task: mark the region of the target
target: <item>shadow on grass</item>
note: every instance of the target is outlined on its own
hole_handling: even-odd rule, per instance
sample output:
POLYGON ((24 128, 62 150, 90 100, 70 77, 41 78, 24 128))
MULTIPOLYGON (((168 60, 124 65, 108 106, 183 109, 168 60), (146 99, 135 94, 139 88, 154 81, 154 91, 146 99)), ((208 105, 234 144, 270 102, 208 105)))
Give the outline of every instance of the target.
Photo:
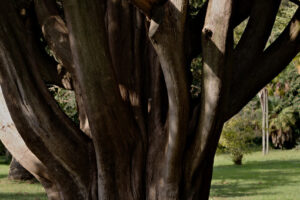
POLYGON ((19 200, 17 199, 24 200, 45 200, 47 199, 46 195, 42 193, 29 194, 23 193, 25 194, 21 193, 0 193, 0 199, 3 200, 19 200))
POLYGON ((262 195, 267 194, 259 190, 270 188, 276 186, 292 184, 300 185, 300 180, 294 181, 289 180, 295 176, 299 176, 300 172, 300 160, 271 160, 267 161, 258 161, 246 162, 243 166, 227 165, 214 166, 214 173, 213 177, 214 183, 212 184, 211 191, 212 196, 219 197, 237 197, 257 195, 257 194, 262 195))
POLYGON ((0 179, 7 178, 9 176, 6 174, 0 174, 0 179))

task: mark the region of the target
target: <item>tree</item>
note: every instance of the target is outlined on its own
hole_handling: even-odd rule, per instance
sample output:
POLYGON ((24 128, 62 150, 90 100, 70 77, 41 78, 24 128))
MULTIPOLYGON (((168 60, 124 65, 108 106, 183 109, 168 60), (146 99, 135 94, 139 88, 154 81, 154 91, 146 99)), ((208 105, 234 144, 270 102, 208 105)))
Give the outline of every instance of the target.
POLYGON ((208 199, 214 157, 223 124, 236 113, 286 66, 299 51, 299 27, 300 11, 299 8, 281 36, 265 49, 281 0, 226 0, 222 1, 210 0, 202 6, 195 16, 189 17, 188 0, 134 0, 130 3, 125 0, 115 0, 103 1, 64 0, 62 7, 57 8, 52 0, 35 0, 33 5, 31 0, 5 0, 0 2, 0 82, 9 110, 21 137, 16 137, 21 145, 12 147, 12 154, 20 148, 27 148, 23 157, 28 162, 34 160, 35 165, 26 167, 44 186, 50 199, 94 200, 99 199, 156 199, 160 200, 189 199, 208 199), (74 88, 78 106, 81 129, 75 125, 61 110, 47 89, 47 84, 63 85, 74 88), (203 62, 201 98, 193 100, 189 90, 191 80, 189 62, 201 52, 203 62), (233 28, 250 15, 247 27, 237 46, 233 49, 233 28), (56 63, 42 51, 40 30, 37 25, 41 27, 44 40, 58 63, 66 69, 56 73, 56 63), (73 84, 67 84, 69 80, 71 74, 73 84), (60 14, 64 14, 66 23, 60 14))
POLYGON ((294 148, 297 144, 299 136, 300 110, 300 99, 299 95, 300 87, 300 77, 297 71, 297 56, 292 63, 288 66, 286 70, 274 79, 270 85, 269 83, 270 99, 270 130, 271 134, 272 142, 275 148, 288 148, 286 149, 294 148))

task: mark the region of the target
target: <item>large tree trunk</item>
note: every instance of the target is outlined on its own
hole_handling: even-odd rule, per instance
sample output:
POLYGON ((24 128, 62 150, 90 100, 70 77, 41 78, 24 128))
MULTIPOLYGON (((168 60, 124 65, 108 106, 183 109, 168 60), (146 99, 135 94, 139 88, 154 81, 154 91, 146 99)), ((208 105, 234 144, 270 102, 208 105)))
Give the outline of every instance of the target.
POLYGON ((50 178, 48 170, 41 162, 28 148, 21 137, 14 124, 11 118, 4 99, 3 96, 1 86, 0 88, 0 126, 1 124, 0 133, 0 138, 5 146, 13 156, 16 161, 17 161, 28 171, 42 184, 46 191, 48 196, 48 200, 55 200, 60 199, 58 190, 56 184, 54 184, 52 178, 50 178))
POLYGON ((0 5, 0 36, 0 82, 10 112, 18 130, 9 135, 3 134, 1 139, 25 168, 35 175, 44 186, 50 199, 69 200, 105 200, 109 199, 128 200, 185 200, 208 199, 213 168, 214 157, 223 124, 227 120, 240 110, 262 86, 270 81, 299 50, 299 10, 285 31, 276 43, 264 51, 265 43, 276 14, 280 1, 266 0, 241 1, 229 0, 224 1, 210 0, 200 11, 199 15, 191 19, 188 15, 188 0, 133 0, 133 5, 124 0, 64 0, 64 9, 67 25, 60 15, 53 0, 35 0, 33 6, 32 1, 16 0, 17 4, 4 0, 0 5), (77 127, 65 116, 47 90, 44 82, 74 88, 82 126, 77 127), (204 65, 203 70, 201 99, 195 103, 190 94, 189 61, 201 51, 204 65), (72 77, 73 84, 65 84, 64 78, 55 74, 56 66, 40 47, 40 38, 42 34, 58 63, 65 68, 72 77), (251 22, 237 52, 233 47, 233 27, 250 15, 251 22), (250 44, 247 40, 254 40, 256 45, 250 46, 251 57, 258 57, 257 68, 253 66, 244 52, 250 44), (278 48, 288 49, 288 53, 279 56, 278 48), (272 64, 276 72, 266 69, 264 64, 272 64), (264 33, 252 31, 254 25, 259 26, 264 33), (256 20, 263 7, 264 20, 256 20), (272 63, 275 56, 281 59, 279 63, 272 63), (236 58, 241 61, 243 65, 236 64, 236 58), (233 71, 238 71, 240 75, 233 75, 233 71), (250 93, 241 92, 249 88, 250 93), (253 79, 246 77, 249 72, 253 79), (15 137, 18 143, 11 142, 15 137))

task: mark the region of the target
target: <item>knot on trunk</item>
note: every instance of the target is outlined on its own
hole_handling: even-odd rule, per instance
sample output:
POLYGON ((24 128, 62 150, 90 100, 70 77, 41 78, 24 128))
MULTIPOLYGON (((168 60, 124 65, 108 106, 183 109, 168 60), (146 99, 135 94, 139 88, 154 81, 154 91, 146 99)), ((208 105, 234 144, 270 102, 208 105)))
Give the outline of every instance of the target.
POLYGON ((206 28, 204 28, 203 31, 203 33, 206 39, 211 39, 212 35, 213 35, 213 33, 210 29, 206 28))

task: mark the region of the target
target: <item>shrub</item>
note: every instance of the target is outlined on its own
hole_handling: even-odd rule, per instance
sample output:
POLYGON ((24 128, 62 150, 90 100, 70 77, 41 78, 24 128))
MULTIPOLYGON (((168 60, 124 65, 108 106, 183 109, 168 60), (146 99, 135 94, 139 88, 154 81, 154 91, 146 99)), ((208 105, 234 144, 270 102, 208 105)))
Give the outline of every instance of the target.
POLYGON ((256 137, 258 130, 258 121, 254 118, 250 118, 251 115, 245 113, 245 111, 242 111, 230 120, 225 123, 221 136, 219 144, 219 149, 223 149, 224 152, 230 153, 233 162, 238 165, 242 165, 243 154, 250 153, 251 149, 252 140, 256 137))

